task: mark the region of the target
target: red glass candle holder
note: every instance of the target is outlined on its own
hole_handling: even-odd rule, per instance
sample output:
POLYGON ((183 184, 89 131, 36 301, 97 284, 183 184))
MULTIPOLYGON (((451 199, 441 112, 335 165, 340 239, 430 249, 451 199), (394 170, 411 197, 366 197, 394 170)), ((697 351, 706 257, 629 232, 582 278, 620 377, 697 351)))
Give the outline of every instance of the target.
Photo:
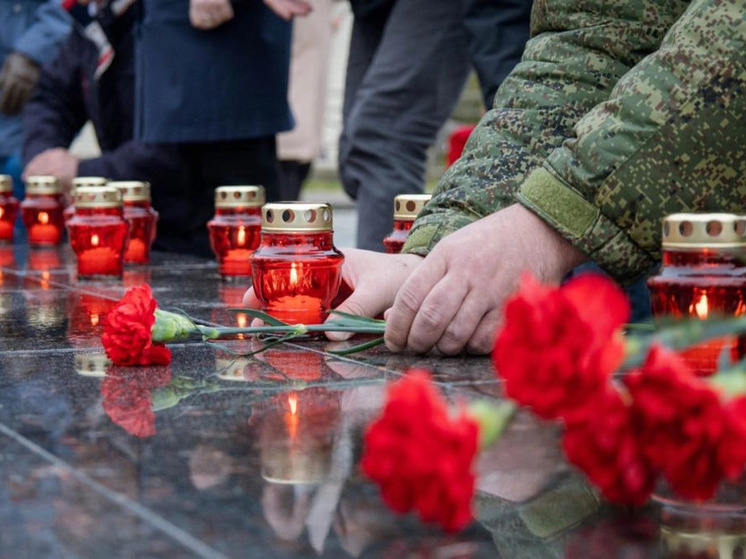
POLYGON ((327 316, 331 303, 339 288, 341 265, 344 257, 333 245, 332 212, 330 205, 314 203, 271 203, 262 208, 261 243, 251 257, 253 289, 265 312, 290 324, 314 324, 323 322, 327 316))
MULTIPOLYGON (((663 257, 660 273, 648 280, 654 317, 687 317, 703 319, 715 314, 722 316, 740 316, 746 313, 746 217, 729 214, 682 214, 670 215, 664 219, 662 241, 663 257)), ((717 370, 720 357, 724 351, 734 358, 739 356, 738 340, 735 336, 705 341, 680 353, 698 375, 710 375, 717 370)))
POLYGON ((400 253, 403 246, 406 241, 413 223, 415 219, 425 205, 430 199, 432 195, 426 194, 407 194, 396 196, 394 202, 394 224, 392 232, 383 241, 384 248, 386 253, 392 253, 396 254, 400 253))
POLYGON ((77 270, 79 278, 112 277, 122 277, 124 253, 130 227, 123 215, 123 204, 121 191, 113 187, 79 187, 76 192, 75 203, 75 214, 67 224, 71 246, 77 257, 77 270))
POLYGON ((71 182, 71 187, 63 214, 65 224, 67 224, 74 214, 75 210, 74 201, 76 192, 78 187, 102 187, 107 185, 108 181, 105 177, 89 176, 74 177, 71 182))
POLYGON ((31 246, 52 246, 61 243, 64 231, 64 221, 63 214, 65 203, 62 184, 54 176, 33 176, 26 179, 26 197, 20 204, 21 215, 23 223, 27 231, 28 241, 31 246))
POLYGON ((261 225, 261 207, 265 201, 264 187, 259 186, 220 186, 215 191, 215 216, 207 223, 211 247, 217 258, 220 276, 226 279, 247 277, 251 275, 250 256, 259 245, 261 225))
POLYGON ((151 246, 156 237, 157 222, 159 214, 151 205, 151 191, 149 182, 139 181, 112 181, 107 184, 120 189, 122 193, 124 208, 124 218, 130 223, 130 232, 124 258, 125 263, 149 264, 151 246))
POLYGON ((13 239, 13 232, 19 204, 18 200, 12 195, 13 182, 11 175, 0 175, 0 243, 10 243, 13 239))

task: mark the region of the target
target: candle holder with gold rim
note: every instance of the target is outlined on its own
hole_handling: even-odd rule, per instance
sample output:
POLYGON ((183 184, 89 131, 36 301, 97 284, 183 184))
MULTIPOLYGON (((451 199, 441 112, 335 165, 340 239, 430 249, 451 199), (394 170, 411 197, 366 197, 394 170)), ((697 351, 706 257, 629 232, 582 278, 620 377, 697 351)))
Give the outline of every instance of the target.
POLYGON ((261 225, 261 208, 265 201, 265 189, 261 186, 243 185, 221 186, 215 189, 215 216, 207 223, 211 247, 217 259, 219 273, 223 279, 248 278, 251 274, 250 256, 259 245, 261 225))
POLYGON ((74 202, 75 198, 75 194, 78 187, 102 187, 107 185, 108 181, 105 177, 93 176, 80 176, 72 179, 69 194, 68 192, 67 204, 63 212, 64 220, 66 224, 74 214, 75 210, 74 202))
POLYGON ((25 199, 20 203, 21 217, 27 232, 29 246, 52 246, 57 245, 62 241, 64 230, 64 219, 63 214, 65 203, 63 186, 55 176, 31 176, 26 179, 25 199))
POLYGON ((124 255, 130 225, 124 220, 122 194, 117 187, 79 187, 76 192, 75 201, 75 214, 67 224, 72 248, 76 255, 78 278, 116 277, 122 278, 124 255))
MULTIPOLYGON (((663 221, 662 244, 662 263, 659 273, 648 280, 654 317, 694 318, 705 319, 711 316, 743 316, 746 312, 746 216, 730 214, 702 214, 680 213, 667 216, 663 221)), ((736 358, 742 352, 737 337, 730 336, 720 339, 706 341, 682 352, 682 356, 698 374, 707 375, 716 372, 722 353, 736 358)))
POLYGON ((130 232, 124 258, 125 263, 149 264, 152 244, 156 237, 157 222, 159 214, 151 205, 151 188, 149 183, 144 181, 111 181, 107 184, 122 191, 124 217, 130 225, 130 232))
POLYGON ((262 208, 261 243, 251 258, 253 291, 262 305, 262 310, 276 318, 290 324, 319 324, 326 319, 333 299, 339 289, 343 256, 333 245, 332 209, 327 203, 269 203, 262 208))
POLYGON ((394 200, 394 224, 392 232, 383 240, 383 243, 386 253, 390 253, 399 254, 407 239, 412 226, 415 219, 427 202, 431 199, 431 195, 427 194, 405 194, 396 196, 394 200))
POLYGON ((0 174, 0 243, 11 243, 13 239, 13 232, 19 204, 18 200, 12 195, 13 187, 13 181, 10 175, 0 174))

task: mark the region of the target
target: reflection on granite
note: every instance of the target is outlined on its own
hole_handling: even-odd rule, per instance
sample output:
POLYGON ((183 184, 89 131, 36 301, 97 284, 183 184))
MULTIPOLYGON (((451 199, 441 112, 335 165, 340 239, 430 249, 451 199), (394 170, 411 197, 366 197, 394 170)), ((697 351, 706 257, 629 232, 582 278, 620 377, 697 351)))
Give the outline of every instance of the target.
POLYGON ((520 413, 501 441, 479 460, 478 521, 454 537, 424 526, 412 516, 394 516, 381 502, 376 488, 358 470, 362 431, 381 406, 386 382, 413 366, 430 368, 449 400, 502 397, 488 358, 391 355, 383 346, 345 357, 328 353, 341 346, 321 339, 281 344, 255 356, 241 355, 257 348, 256 340, 246 339, 210 346, 197 341, 172 344, 173 361, 169 367, 125 368, 111 366, 98 342, 105 314, 128 287, 149 281, 161 308, 182 309, 203 321, 236 325, 249 319, 237 312, 245 286, 221 282, 214 262, 155 253, 150 266, 128 269, 121 281, 81 282, 75 276, 72 258, 66 246, 39 254, 22 246, 0 247, 0 467, 0 557, 435 557, 440 558, 661 557, 660 528, 651 511, 620 511, 607 506, 561 458, 556 428, 520 413))

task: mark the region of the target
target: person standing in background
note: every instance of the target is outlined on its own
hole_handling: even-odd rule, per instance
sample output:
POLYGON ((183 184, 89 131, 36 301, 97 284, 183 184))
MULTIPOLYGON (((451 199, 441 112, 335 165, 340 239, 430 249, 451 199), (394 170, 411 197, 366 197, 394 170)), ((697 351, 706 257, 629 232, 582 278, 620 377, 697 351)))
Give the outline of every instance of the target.
POLYGON ((343 129, 339 143, 339 172, 345 191, 358 204, 357 248, 383 252, 382 240, 393 228, 393 200, 399 194, 422 192, 424 188, 427 151, 457 103, 473 63, 480 78, 485 102, 489 106, 499 83, 520 59, 524 44, 529 39, 530 0, 351 0, 354 18, 346 78, 343 114, 343 129))
POLYGON ((137 36, 136 95, 135 135, 139 141, 180 145, 189 164, 192 180, 184 187, 183 198, 189 207, 188 234, 193 242, 201 244, 204 257, 212 257, 206 225, 214 212, 214 189, 219 185, 257 184, 265 187, 268 201, 279 200, 279 193, 275 134, 292 128, 293 123, 287 97, 290 53, 291 26, 261 2, 250 0, 143 0, 137 36))
POLYGON ((333 28, 331 12, 332 0, 317 0, 313 6, 313 10, 304 17, 297 18, 293 23, 293 32, 290 71, 290 102, 296 126, 290 131, 279 134, 277 138, 278 157, 280 164, 280 197, 284 200, 298 200, 303 185, 311 170, 312 162, 320 155, 323 119, 326 98, 330 41, 333 28))
POLYGON ((20 198, 24 197, 21 177, 22 164, 20 155, 22 139, 22 121, 20 114, 38 79, 40 67, 54 57, 60 44, 69 34, 72 22, 58 0, 0 0, 0 92, 0 173, 14 176, 14 193, 20 198))

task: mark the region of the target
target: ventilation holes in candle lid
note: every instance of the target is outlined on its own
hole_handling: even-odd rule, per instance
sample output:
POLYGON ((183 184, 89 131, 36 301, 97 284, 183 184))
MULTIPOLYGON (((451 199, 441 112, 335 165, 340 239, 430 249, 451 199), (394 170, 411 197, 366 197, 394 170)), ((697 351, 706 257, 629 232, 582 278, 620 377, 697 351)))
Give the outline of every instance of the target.
POLYGON ((680 234, 684 237, 688 237, 692 235, 693 231, 693 224, 688 221, 682 221, 679 225, 679 230, 680 234))
POLYGON ((304 214, 304 219, 309 223, 313 223, 315 222, 317 218, 317 214, 316 210, 312 209, 308 209, 304 214))
POLYGON ((709 221, 706 225, 706 231, 708 235, 713 236, 719 236, 722 232, 722 224, 718 221, 709 221))
POLYGON ((283 222, 287 223, 291 223, 295 221, 295 213, 293 210, 287 209, 282 212, 281 218, 283 222))

